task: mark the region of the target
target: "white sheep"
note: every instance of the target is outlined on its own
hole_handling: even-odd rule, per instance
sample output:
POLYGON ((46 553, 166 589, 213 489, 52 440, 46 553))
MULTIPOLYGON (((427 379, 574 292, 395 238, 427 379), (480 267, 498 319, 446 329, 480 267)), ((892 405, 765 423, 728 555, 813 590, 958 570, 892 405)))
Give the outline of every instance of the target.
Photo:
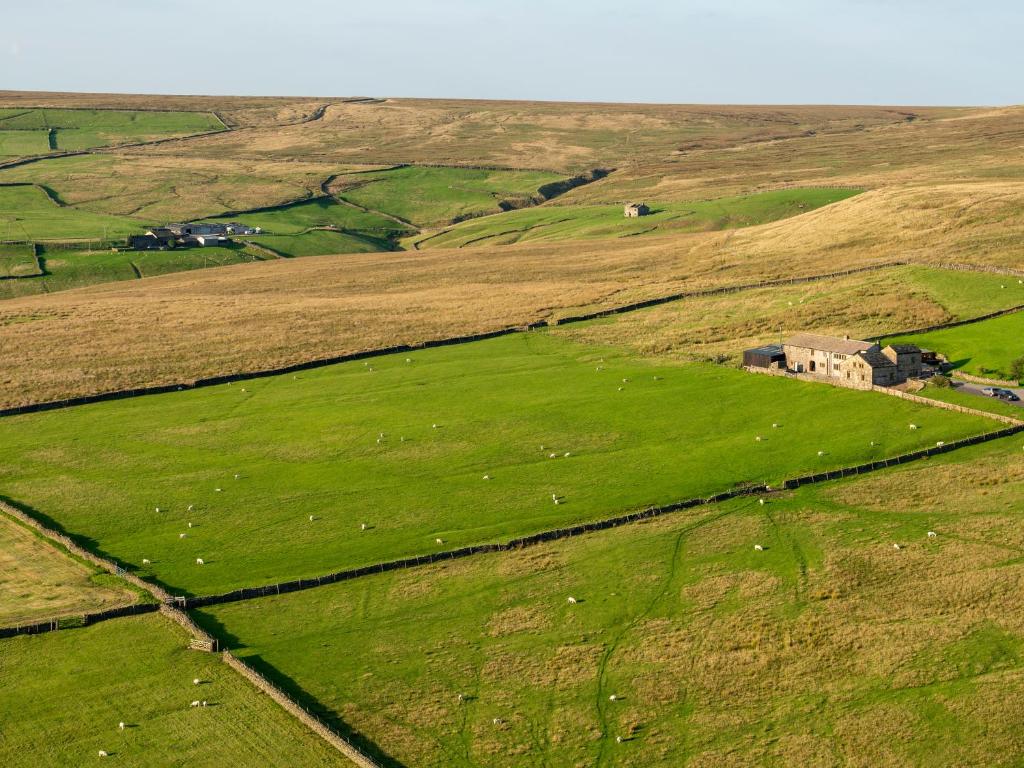
POLYGON ((150 565, 151 563, 150 559, 146 558, 143 558, 142 563, 144 565, 150 565))
POLYGON ((612 694, 609 696, 609 700, 614 702, 618 698, 616 694, 612 694))
POLYGON ((435 423, 431 425, 433 429, 437 429, 439 425, 435 423))
POLYGON ((126 725, 123 721, 121 722, 119 722, 118 726, 119 730, 123 731, 125 729, 126 725))
POLYGON ((189 706, 194 708, 200 706, 200 701, 198 700, 193 700, 189 706))
POLYGON ((215 492, 222 492, 222 488, 218 487, 216 489, 215 487, 215 492))
POLYGON ((208 705, 207 701, 205 700, 204 699, 201 703, 202 708, 203 707, 207 707, 208 705))
POLYGON ((571 453, 570 452, 566 452, 564 455, 564 457, 570 457, 571 455, 571 453))
POLYGON ((919 427, 915 424, 911 423, 910 425, 909 423, 909 429, 912 430, 917 430, 918 428, 919 427))
POLYGON ((556 505, 558 505, 561 503, 560 499, 555 498, 553 503, 556 505))
POLYGON ((364 531, 367 530, 368 527, 366 523, 362 523, 360 527, 360 530, 364 531))
POLYGON ((460 693, 459 693, 457 697, 457 698, 459 702, 463 702, 465 699, 465 698, 464 694, 460 693))
POLYGON ((825 452, 821 450, 820 449, 817 453, 817 457, 821 457, 825 455, 825 452))
POLYGON ((930 538, 936 538, 938 534, 934 531, 928 531, 927 533, 927 537, 930 538))
POLYGON ((187 511, 191 512, 194 508, 194 506, 193 504, 189 504, 187 508, 187 511))
POLYGON ((570 595, 567 599, 567 603, 574 605, 578 602, 576 598, 571 596, 570 595))
POLYGON ((185 533, 180 533, 179 535, 179 539, 185 539, 187 536, 187 534, 185 533))
POLYGON ((901 544, 895 543, 893 545, 894 550, 901 550, 902 548, 901 544))
POLYGON ((945 445, 945 442, 943 441, 937 441, 936 445, 937 447, 941 447, 945 445))
POLYGON ((557 454, 553 453, 549 453, 549 458, 553 459, 556 458, 557 454))
POLYGON ((161 512, 161 508, 160 507, 156 507, 155 510, 156 513, 160 513, 161 512))
POLYGON ((772 423, 772 428, 778 428, 778 423, 772 423))
POLYGON ((623 740, 622 736, 616 736, 616 743, 622 744, 623 740))
POLYGON ((412 359, 410 358, 406 358, 405 361, 408 365, 408 363, 412 363, 412 359))
POLYGON ((483 475, 483 480, 490 480, 491 478, 492 477, 488 474, 484 474, 486 475, 483 475))
POLYGON ((629 383, 629 379, 627 378, 622 379, 623 383, 629 383))
POLYGON ((762 437, 760 436, 756 436, 755 439, 756 442, 760 442, 762 441, 762 437))
POLYGON ((315 520, 314 515, 309 515, 309 521, 312 522, 315 520))
POLYGON ((435 543, 439 545, 440 545, 444 543, 443 539, 439 538, 435 538, 435 543))
POLYGON ((492 724, 495 725, 499 725, 503 724, 503 720, 500 718, 496 717, 492 719, 492 724))
POLYGON ((759 504, 763 506, 766 503, 764 498, 759 498, 759 501, 758 499, 759 504))
POLYGON ((201 566, 204 565, 204 560, 201 558, 196 558, 196 564, 201 566))
POLYGON ((108 757, 108 753, 104 750, 99 750, 98 752, 98 756, 103 758, 108 757))
POLYGON ((187 526, 190 530, 193 526, 193 523, 188 521, 187 526))
POLYGON ((236 473, 233 476, 233 478, 237 480, 240 479, 240 474, 236 473))
POLYGON ((201 684, 201 679, 199 678, 194 678, 192 682, 194 683, 192 684, 197 686, 201 684))
POLYGON ((617 391, 622 392, 624 388, 619 386, 617 391))
POLYGON ((764 547, 763 546, 759 544, 755 544, 754 546, 754 550, 760 552, 764 551, 764 547))

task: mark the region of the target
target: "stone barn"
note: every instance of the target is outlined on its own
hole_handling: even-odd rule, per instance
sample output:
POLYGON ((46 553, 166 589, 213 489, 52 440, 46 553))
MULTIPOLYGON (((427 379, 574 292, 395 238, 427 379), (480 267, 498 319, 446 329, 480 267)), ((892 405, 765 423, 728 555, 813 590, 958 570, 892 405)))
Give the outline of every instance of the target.
POLYGON ((898 375, 901 381, 921 376, 923 367, 923 351, 918 347, 911 344, 892 344, 882 349, 882 354, 896 365, 898 375))
POLYGON ((793 336, 785 341, 783 345, 788 369, 800 373, 810 373, 827 377, 844 378, 847 371, 845 365, 849 359, 860 352, 879 352, 879 346, 869 342, 851 339, 847 336, 842 338, 808 333, 801 333, 793 336))
POLYGON ((871 385, 884 386, 891 386, 905 380, 899 376, 897 365, 883 353, 876 349, 859 352, 849 358, 845 365, 844 375, 846 380, 852 381, 854 384, 867 387, 871 385))
POLYGON ((650 214, 650 208, 644 203, 629 203, 624 206, 624 216, 629 218, 645 216, 650 214))

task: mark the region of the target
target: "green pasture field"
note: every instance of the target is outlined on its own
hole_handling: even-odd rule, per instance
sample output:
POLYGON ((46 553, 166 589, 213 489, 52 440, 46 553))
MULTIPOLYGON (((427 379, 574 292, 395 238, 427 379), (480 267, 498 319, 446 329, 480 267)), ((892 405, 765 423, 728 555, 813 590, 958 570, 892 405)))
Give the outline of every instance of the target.
POLYGON ((1013 713, 1023 705, 1024 628, 1015 617, 1014 586, 1022 576, 1018 506, 1003 503, 1020 491, 1020 460, 1014 462, 1012 489, 1007 483, 1007 451, 1021 452, 1019 438, 848 481, 804 488, 760 506, 755 499, 739 500, 538 547, 374 576, 301 592, 202 609, 197 619, 319 710, 372 739, 402 765, 431 766, 851 765, 878 766, 1016 765, 1024 753, 1013 713), (969 502, 948 507, 898 490, 935 488, 943 494, 962 472, 991 478, 996 487, 988 496, 968 487, 969 502))
POLYGON ((664 234, 729 229, 766 223, 802 213, 855 196, 860 190, 807 188, 782 190, 728 198, 680 203, 650 203, 652 214, 637 218, 624 218, 622 205, 571 206, 549 205, 512 211, 497 217, 486 217, 461 223, 437 235, 419 240, 419 248, 497 245, 529 241, 638 236, 653 233, 664 234))
POLYGON ((187 635, 160 615, 111 620, 94 626, 36 636, 0 640, 0 722, 4 723, 0 747, 0 763, 7 768, 94 765, 103 749, 113 764, 139 767, 160 765, 221 766, 342 766, 348 763, 338 754, 220 660, 218 655, 187 650, 187 635), (191 708, 192 700, 207 700, 212 706, 191 708), (193 686, 194 677, 204 682, 193 686))
POLYGON ((98 251, 49 248, 43 246, 41 259, 47 274, 29 279, 0 281, 0 299, 69 289, 96 284, 147 277, 195 269, 264 260, 262 254, 246 252, 242 247, 180 248, 163 251, 98 251))
MULTIPOLYGON (((884 343, 912 343, 945 355, 955 368, 970 374, 1000 379, 1012 379, 1011 370, 1015 361, 1024 357, 1024 311, 967 325, 914 335, 889 337, 885 339, 884 343)), ((1024 287, 1018 285, 1016 280, 1002 279, 1002 283, 1006 285, 1006 291, 1013 291, 1016 298, 1024 299, 1024 287)), ((1024 303, 1016 299, 1013 303, 1024 303)))
MULTIPOLYGON (((50 150, 47 131, 22 130, 4 130, 0 128, 0 160, 23 156, 47 154, 50 150)), ((0 121, 0 126, 4 124, 0 121)))
POLYGON ((22 277, 38 274, 38 268, 35 258, 35 250, 33 244, 0 244, 0 278, 7 277, 22 277))
POLYGON ((58 205, 48 198, 42 189, 29 185, 0 186, 0 239, 36 241, 71 239, 113 239, 144 231, 146 223, 125 217, 94 213, 71 207, 58 205))
POLYGON ((540 171, 485 170, 466 168, 422 167, 409 166, 392 170, 343 176, 338 179, 341 197, 364 207, 385 212, 419 225, 450 222, 457 217, 499 212, 498 202, 512 198, 528 198, 536 194, 539 187, 565 178, 556 174, 540 171))
POLYGON ((303 233, 314 227, 332 226, 343 229, 385 236, 390 233, 407 231, 407 227, 376 213, 362 211, 329 198, 319 198, 284 206, 272 210, 241 214, 212 220, 225 222, 238 220, 248 225, 261 227, 268 235, 291 235, 303 233))
POLYGON ((954 386, 948 387, 941 387, 930 384, 923 389, 919 394, 925 397, 967 407, 1024 420, 1024 407, 992 397, 974 395, 959 390, 954 381, 954 386))
POLYGON ((392 250, 389 241, 384 238, 324 230, 313 230, 301 234, 291 235, 261 235, 251 238, 252 242, 266 247, 286 257, 296 257, 329 254, 359 253, 392 250))
POLYGON ((0 132, 21 132, 41 137, 42 149, 20 152, 16 154, 44 154, 50 150, 46 134, 49 129, 56 129, 58 151, 73 151, 108 145, 129 143, 223 129, 223 125, 211 113, 189 112, 148 112, 80 109, 47 109, 0 109, 0 132))
POLYGON ((608 348, 579 345, 536 332, 221 386, 0 420, 0 493, 49 517, 110 555, 175 589, 199 595, 315 575, 343 568, 506 538, 756 483, 859 463, 994 429, 990 420, 951 413, 879 395, 766 377, 718 366, 657 364, 608 348))

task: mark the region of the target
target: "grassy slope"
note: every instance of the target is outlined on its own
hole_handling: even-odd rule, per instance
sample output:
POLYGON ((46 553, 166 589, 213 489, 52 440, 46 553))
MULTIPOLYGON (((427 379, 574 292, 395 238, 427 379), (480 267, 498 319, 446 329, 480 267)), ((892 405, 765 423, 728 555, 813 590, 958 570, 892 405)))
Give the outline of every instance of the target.
POLYGON ((734 502, 543 547, 368 578, 301 593, 206 609, 205 620, 336 715, 411 766, 803 765, 922 766, 1018 764, 1024 755, 1015 715, 1023 709, 1024 629, 1013 595, 1024 576, 1018 506, 1024 475, 1019 438, 965 454, 849 482, 808 488, 762 507, 751 501, 734 502))
POLYGON ((1012 306, 1024 300, 1024 291, 1002 289, 1007 279, 996 275, 972 272, 953 272, 918 266, 893 268, 807 284, 746 291, 734 294, 675 302, 646 310, 616 316, 600 322, 566 326, 553 332, 579 341, 620 345, 645 354, 667 355, 682 359, 726 359, 739 361, 743 349, 774 341, 804 330, 866 339, 904 329, 968 318, 1012 306))
POLYGON ((365 212, 353 207, 325 198, 317 199, 286 206, 275 210, 252 213, 219 219, 221 221, 241 220, 245 224, 262 227, 268 234, 285 235, 300 233, 312 227, 325 226, 383 234, 394 231, 401 231, 406 228, 392 220, 378 214, 365 212))
POLYGON ((621 205, 591 206, 550 205, 513 211, 505 215, 464 222, 438 235, 421 240, 420 247, 463 247, 469 245, 494 245, 535 240, 554 240, 603 237, 622 237, 656 233, 686 232, 729 229, 757 225, 806 212, 854 196, 859 190, 825 189, 792 189, 744 196, 680 203, 649 202, 653 213, 642 218, 626 219, 621 205))
POLYGON ((391 250, 388 240, 377 239, 372 236, 363 236, 324 230, 317 230, 301 234, 276 236, 272 235, 262 235, 252 238, 253 242, 271 249, 276 252, 289 257, 296 257, 329 254, 362 253, 391 250))
POLYGON ((77 562, 39 538, 31 530, 0 514, 0 626, 8 626, 93 611, 134 602, 135 594, 123 588, 123 582, 106 573, 95 573, 88 567, 77 562))
POLYGON ((543 185, 565 178, 554 173, 539 171, 500 171, 459 168, 406 167, 377 173, 342 176, 336 182, 344 198, 367 208, 383 211, 420 225, 451 221, 457 217, 499 212, 498 202, 511 198, 531 197, 543 185))
POLYGON ((49 150, 49 143, 46 131, 11 130, 4 130, 0 121, 0 160, 6 160, 21 156, 42 154, 46 154, 49 150))
POLYGON ((506 537, 727 489, 741 482, 777 481, 786 476, 847 465, 994 428, 988 420, 952 414, 872 394, 756 376, 716 366, 659 366, 609 350, 573 345, 538 332, 473 344, 397 356, 191 392, 103 404, 0 421, 0 490, 38 509, 130 564, 152 559, 146 573, 196 594, 313 575, 344 567, 506 537), (841 430, 828 426, 838 409, 845 413, 841 430))
POLYGON ((0 277, 18 277, 38 274, 38 268, 34 257, 35 251, 32 244, 0 244, 0 277))
MULTIPOLYGON (((886 342, 909 342, 944 354, 955 367, 969 374, 1005 379, 1009 379, 1013 361, 1024 356, 1024 312, 964 326, 915 335, 886 338, 886 342)), ((1024 288, 1008 278, 1002 278, 1007 291, 1013 291, 1016 303, 1024 303, 1024 288)))
POLYGON ((95 284, 136 279, 138 275, 133 267, 133 263, 144 278, 169 273, 259 260, 263 256, 246 254, 241 248, 209 247, 146 252, 85 251, 44 248, 42 258, 47 274, 29 279, 0 281, 0 299, 64 290, 95 284))
POLYGON ((1024 419, 1024 409, 1018 405, 1002 401, 996 398, 975 395, 959 391, 956 387, 937 387, 933 385, 929 385, 919 393, 923 396, 960 405, 1020 419, 1024 419))
POLYGON ((348 763, 227 666, 217 655, 188 651, 185 633, 159 615, 109 621, 88 628, 0 641, 0 679, 5 695, 0 698, 0 722, 5 723, 0 745, 0 763, 9 768, 94 764, 99 750, 106 750, 119 766, 208 766, 212 768, 229 765, 292 766, 342 766, 348 763), (190 708, 193 699, 208 699, 214 706, 190 708), (117 726, 122 721, 131 726, 122 732, 117 726), (200 678, 205 683, 194 687, 192 678, 200 678))
POLYGON ((122 237, 139 232, 145 227, 146 223, 124 217, 93 213, 70 207, 58 206, 50 200, 42 190, 31 186, 0 186, 0 239, 13 240, 110 239, 122 237))

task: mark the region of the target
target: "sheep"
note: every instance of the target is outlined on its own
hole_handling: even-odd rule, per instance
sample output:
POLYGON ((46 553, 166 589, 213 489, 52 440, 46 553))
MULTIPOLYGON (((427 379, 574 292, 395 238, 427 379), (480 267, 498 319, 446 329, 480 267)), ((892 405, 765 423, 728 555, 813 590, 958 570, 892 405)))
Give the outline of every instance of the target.
POLYGON ((936 447, 941 447, 945 445, 945 442, 943 441, 937 441, 936 443, 936 447))
POLYGON ((200 706, 200 701, 198 700, 193 700, 189 706, 194 708, 200 706))
POLYGON ((376 441, 377 445, 379 445, 382 443, 382 439, 380 438, 379 437, 376 441))
POLYGON ((623 741, 623 737, 621 736, 616 736, 616 743, 617 743, 621 744, 623 741))
POLYGON ((617 391, 621 392, 625 389, 622 387, 618 387, 617 391))
POLYGON ((629 383, 630 380, 627 378, 622 379, 623 383, 629 383))
POLYGON ((570 452, 566 452, 565 454, 564 452, 564 457, 568 458, 569 456, 570 458, 571 454, 570 452))
POLYGON ((407 364, 412 363, 412 359, 410 358, 406 358, 405 361, 407 364))
POLYGON ((194 683, 192 684, 197 686, 201 684, 201 679, 199 678, 194 678, 192 682, 194 683))
POLYGON ((560 500, 556 498, 553 503, 556 505, 558 505, 562 502, 560 500))
POLYGON ((876 444, 874 440, 870 441, 870 446, 874 447, 876 444))
POLYGON ((385 437, 385 433, 381 432, 380 432, 378 436, 378 437, 382 439, 385 437))
POLYGON ((439 545, 440 545, 444 543, 443 539, 439 538, 435 538, 435 543, 439 545))
POLYGON ((160 507, 156 507, 155 510, 156 513, 160 513, 161 512, 161 508, 160 507))
POLYGON ((308 518, 310 522, 314 522, 315 520, 315 519, 314 515, 309 515, 309 518, 308 518))
POLYGON ((492 477, 488 474, 484 474, 482 479, 485 480, 490 480, 491 478, 492 477))
POLYGON ((187 524, 187 526, 190 530, 193 526, 193 524, 190 520, 187 524))
POLYGON ((366 523, 362 523, 360 527, 360 530, 364 531, 367 530, 368 527, 366 523))
POLYGON ((192 512, 194 508, 194 506, 193 504, 189 504, 187 508, 188 513, 189 512, 192 512))
POLYGON ((465 698, 464 694, 460 693, 459 693, 457 697, 458 701, 460 702, 464 702, 465 698))
POLYGON ((893 546, 894 550, 898 550, 897 551, 902 549, 902 546, 898 543, 894 543, 893 546))
POLYGON ((567 603, 570 604, 574 605, 578 602, 576 598, 570 595, 567 599, 567 603))
POLYGON ((557 498, 558 498, 556 493, 552 493, 551 495, 552 501, 557 500, 557 498))
POLYGON ((821 457, 825 455, 825 452, 821 450, 820 449, 817 453, 817 457, 821 457))
POLYGON ((196 558, 196 564, 201 566, 205 564, 203 559, 201 558, 196 558))
POLYGON ((762 437, 758 435, 758 436, 755 437, 755 441, 757 442, 761 442, 762 441, 762 437))
POLYGON ((150 559, 146 558, 143 558, 142 563, 144 565, 150 565, 151 563, 150 559))
POLYGON ((123 731, 125 729, 126 725, 123 721, 121 722, 119 722, 118 726, 119 730, 123 731))
POLYGON ((927 537, 930 538, 936 538, 938 534, 934 531, 928 531, 927 533, 927 537))
POLYGON ((911 423, 910 425, 909 423, 909 429, 912 430, 917 430, 918 428, 919 427, 915 424, 911 423))
POLYGON ((201 703, 202 708, 203 707, 207 707, 208 705, 207 701, 205 700, 204 699, 201 703))
POLYGON ((492 724, 497 726, 503 724, 504 721, 500 718, 496 717, 492 719, 492 724))
POLYGON ((772 423, 771 427, 774 429, 779 427, 778 423, 772 423))
POLYGON ((764 549, 763 545, 757 544, 754 545, 754 550, 760 552, 764 551, 764 549))
POLYGON ((549 454, 549 458, 553 459, 557 457, 557 454, 552 452, 552 453, 549 454))
POLYGON ((612 694, 609 696, 609 700, 614 702, 618 698, 616 694, 612 694))
POLYGON ((400 442, 404 442, 405 440, 404 436, 400 436, 400 442))
POLYGON ((215 487, 215 492, 222 492, 222 488, 218 487, 216 489, 215 487))
POLYGON ((759 501, 758 499, 759 504, 763 506, 766 503, 764 498, 759 498, 759 501))
POLYGON ((243 393, 247 392, 248 391, 244 388, 242 388, 241 391, 243 393))
POLYGON ((179 535, 179 539, 185 539, 187 536, 187 534, 185 533, 180 533, 179 535))
POLYGON ((98 752, 98 756, 103 758, 108 757, 108 753, 104 750, 99 750, 98 752))
POLYGON ((439 425, 435 423, 431 425, 433 429, 437 429, 439 426, 439 425))
POLYGON ((240 474, 236 473, 232 476, 236 480, 240 479, 240 474))

